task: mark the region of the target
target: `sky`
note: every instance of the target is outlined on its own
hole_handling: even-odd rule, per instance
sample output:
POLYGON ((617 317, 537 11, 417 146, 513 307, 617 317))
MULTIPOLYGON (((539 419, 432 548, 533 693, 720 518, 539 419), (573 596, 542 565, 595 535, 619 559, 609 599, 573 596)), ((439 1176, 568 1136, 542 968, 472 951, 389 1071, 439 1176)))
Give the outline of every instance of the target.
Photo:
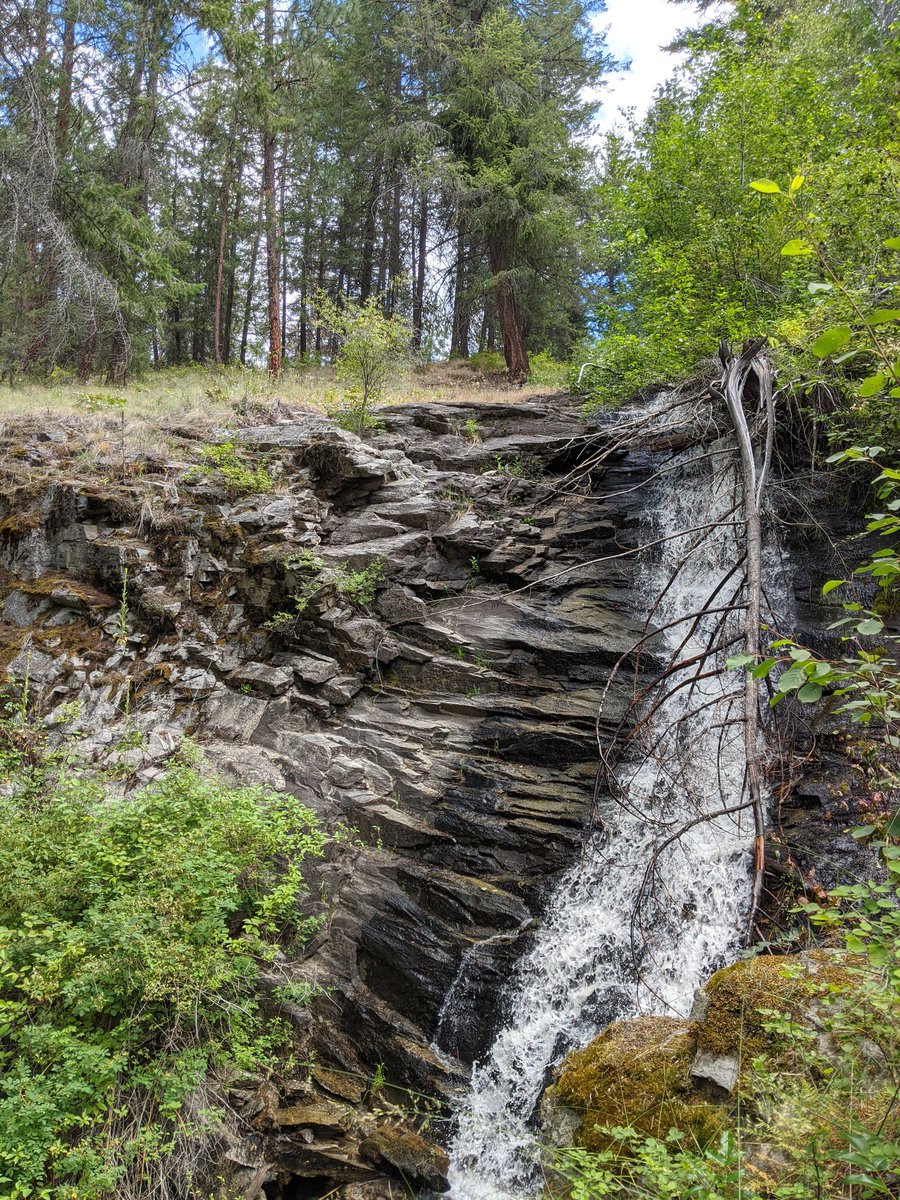
POLYGON ((600 130, 607 130, 620 121, 619 109, 635 107, 641 116, 648 107, 656 87, 671 74, 678 61, 677 56, 665 52, 662 48, 671 41, 677 30, 691 24, 694 13, 690 6, 672 4, 665 0, 607 0, 606 11, 598 20, 599 28, 607 28, 607 48, 615 59, 632 61, 630 70, 610 76, 601 96, 600 130))

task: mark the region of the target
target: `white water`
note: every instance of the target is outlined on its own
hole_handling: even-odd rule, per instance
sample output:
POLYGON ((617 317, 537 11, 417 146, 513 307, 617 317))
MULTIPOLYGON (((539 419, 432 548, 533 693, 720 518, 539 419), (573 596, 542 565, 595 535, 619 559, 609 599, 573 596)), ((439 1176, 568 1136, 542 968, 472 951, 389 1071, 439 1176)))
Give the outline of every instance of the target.
MULTIPOLYGON (((505 997, 505 1022, 486 1059, 474 1068, 470 1093, 457 1116, 450 1180, 452 1200, 521 1200, 531 1194, 539 1154, 531 1119, 550 1067, 571 1049, 585 1044, 614 1018, 645 1013, 688 1015, 694 992, 707 975, 737 949, 750 901, 752 822, 749 812, 700 823, 659 853, 653 897, 646 899, 632 939, 632 917, 647 866, 665 839, 694 817, 740 803, 745 765, 741 726, 722 723, 741 714, 740 679, 725 671, 676 692, 654 714, 634 755, 616 771, 623 804, 610 803, 603 813, 604 833, 595 835, 555 891, 531 950, 522 959, 505 997)), ((725 527, 697 543, 697 534, 663 540, 651 563, 644 554, 634 565, 636 583, 651 600, 675 577, 652 620, 658 628, 696 613, 736 562, 734 529, 725 527)), ((729 470, 718 474, 698 450, 660 484, 651 504, 655 514, 647 542, 727 516, 734 505, 734 479, 729 470)), ((679 651, 692 626, 690 620, 662 632, 654 656, 687 659, 703 650, 718 618, 707 615, 679 651)), ((737 584, 737 574, 713 601, 713 607, 727 604, 737 584)), ((689 676, 695 667, 674 676, 673 683, 689 676)))

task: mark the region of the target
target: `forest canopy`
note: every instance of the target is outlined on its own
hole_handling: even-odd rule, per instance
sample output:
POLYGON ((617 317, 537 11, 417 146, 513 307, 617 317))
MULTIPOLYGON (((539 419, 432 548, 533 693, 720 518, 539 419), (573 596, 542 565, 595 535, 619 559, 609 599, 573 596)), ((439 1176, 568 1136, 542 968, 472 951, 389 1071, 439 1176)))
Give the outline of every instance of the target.
POLYGON ((527 377, 536 352, 574 365, 591 358, 593 393, 605 401, 691 373, 722 339, 768 336, 782 371, 837 396, 873 370, 865 350, 843 363, 810 352, 821 332, 853 320, 853 302, 891 311, 900 229, 897 152, 898 38, 896 4, 877 0, 739 0, 734 4, 686 5, 671 74, 643 118, 627 113, 601 138, 596 121, 605 76, 616 67, 605 47, 603 5, 593 0, 383 0, 301 0, 286 6, 256 4, 44 0, 0 5, 0 369, 7 380, 104 377, 119 384, 129 370, 194 364, 266 366, 276 378, 283 365, 332 362, 339 343, 316 306, 372 305, 409 327, 410 349, 423 360, 501 352, 511 378, 527 377), (787 182, 803 176, 803 191, 792 206, 752 189, 758 179, 787 182))
POLYGON ((387 314, 409 318, 416 348, 467 355, 474 345, 503 347, 512 375, 527 371, 527 345, 566 353, 583 328, 581 234, 588 215, 591 157, 585 141, 595 107, 583 98, 609 64, 590 21, 599 6, 577 0, 539 0, 523 6, 494 0, 427 0, 414 4, 357 0, 302 0, 291 5, 90 1, 78 6, 46 0, 36 5, 3 4, 0 34, 0 229, 4 264, 0 284, 0 360, 6 376, 48 373, 61 364, 83 377, 102 369, 117 383, 131 363, 255 362, 265 346, 270 370, 278 375, 283 354, 295 361, 328 352, 313 306, 314 293, 366 302, 377 295, 387 314))

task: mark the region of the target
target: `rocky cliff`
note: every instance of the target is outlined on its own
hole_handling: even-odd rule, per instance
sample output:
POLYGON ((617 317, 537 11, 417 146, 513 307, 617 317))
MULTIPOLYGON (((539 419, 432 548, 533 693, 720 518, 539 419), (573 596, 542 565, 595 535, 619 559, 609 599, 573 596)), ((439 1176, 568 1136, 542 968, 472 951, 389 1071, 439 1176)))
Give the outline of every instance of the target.
MULTIPOLYGON (((175 430, 172 454, 121 469, 112 447, 89 478, 79 466, 81 428, 18 428, 7 435, 0 514, 3 597, 0 656, 10 682, 27 688, 48 726, 130 788, 154 778, 184 735, 197 740, 225 777, 292 792, 343 837, 314 881, 326 921, 302 963, 281 965, 324 990, 309 1008, 286 1007, 308 1066, 301 1079, 231 1081, 232 1125, 223 1132, 223 1153, 240 1187, 316 1197, 338 1184, 379 1195, 377 1179, 396 1173, 424 1187, 442 1186, 443 1154, 397 1118, 391 1085, 442 1101, 464 1085, 467 1065, 483 1051, 496 1023, 500 988, 554 879, 578 852, 594 799, 598 743, 630 701, 634 673, 620 673, 598 727, 598 700, 611 666, 639 637, 645 600, 631 550, 640 540, 642 484, 671 447, 649 447, 608 457, 601 470, 584 467, 609 435, 556 402, 472 406, 410 405, 382 411, 382 429, 362 440, 317 416, 239 430, 235 459, 264 469, 272 486, 262 494, 200 462, 193 430, 175 430)), ((814 784, 791 792, 805 839, 830 797, 814 784)), ((797 869, 787 841, 779 879, 797 869)))

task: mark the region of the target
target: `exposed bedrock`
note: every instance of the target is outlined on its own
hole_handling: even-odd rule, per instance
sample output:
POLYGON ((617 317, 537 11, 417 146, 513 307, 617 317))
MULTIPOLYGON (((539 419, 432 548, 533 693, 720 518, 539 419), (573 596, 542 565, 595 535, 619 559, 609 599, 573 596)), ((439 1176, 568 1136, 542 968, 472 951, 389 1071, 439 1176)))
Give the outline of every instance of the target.
MULTIPOLYGON (((389 1082, 444 1097, 464 1083, 465 1067, 488 1043, 498 991, 548 888, 580 845, 594 790, 598 702, 611 666, 639 634, 631 558, 618 556, 639 540, 640 499, 632 489, 652 469, 653 455, 617 456, 592 478, 571 475, 601 438, 572 411, 533 403, 473 407, 408 405, 384 412, 385 431, 363 441, 317 416, 238 433, 246 454, 265 456, 276 487, 268 495, 230 496, 216 475, 188 470, 184 463, 150 463, 140 478, 75 481, 58 438, 36 433, 7 472, 0 518, 0 560, 4 585, 0 650, 9 677, 28 680, 50 722, 80 735, 87 756, 131 772, 129 786, 151 780, 184 733, 195 738, 226 777, 291 791, 346 835, 313 883, 328 917, 299 971, 329 990, 310 1010, 292 1012, 298 1030, 331 1080, 369 1079, 380 1062, 389 1082), (468 953, 464 1001, 471 1020, 442 1023, 441 1008, 468 953), (374 596, 358 596, 351 585, 374 563, 381 570, 374 596), (122 743, 126 726, 145 736, 122 743)), ((297 1103, 258 1095, 248 1084, 246 1104, 262 1144, 234 1152, 247 1172, 267 1153, 309 1177, 365 1181, 375 1168, 355 1147, 341 1171, 329 1172, 312 1152, 333 1128, 289 1152, 282 1118, 259 1116, 297 1103)), ((616 723, 630 696, 632 680, 625 673, 606 699, 601 729, 616 723)))
POLYGON ((79 481, 59 436, 38 432, 5 463, 0 498, 0 561, 3 589, 0 661, 11 679, 28 681, 50 724, 80 735, 86 756, 120 770, 129 787, 153 779, 185 733, 196 739, 226 777, 293 792, 345 836, 312 883, 327 918, 302 964, 278 964, 328 989, 311 1009, 288 1011, 318 1073, 276 1095, 261 1081, 237 1081, 234 1094, 250 1137, 232 1145, 228 1157, 246 1184, 269 1163, 277 1175, 363 1187, 380 1174, 400 1171, 430 1187, 441 1180, 440 1156, 411 1130, 358 1116, 363 1087, 380 1063, 388 1081, 433 1096, 450 1097, 492 1036, 498 994, 552 883, 578 850, 591 812, 598 743, 618 723, 633 693, 634 671, 620 671, 597 711, 612 666, 640 635, 646 601, 634 556, 648 494, 638 487, 674 449, 669 445, 608 457, 602 470, 577 470, 607 436, 556 404, 530 402, 505 405, 407 405, 382 412, 385 430, 363 441, 317 416, 241 431, 236 438, 249 455, 265 456, 276 486, 269 495, 234 496, 218 478, 177 461, 148 463, 140 478, 79 481), (378 571, 373 594, 359 594, 359 572, 378 571), (453 986, 453 1012, 441 1011, 453 986))

